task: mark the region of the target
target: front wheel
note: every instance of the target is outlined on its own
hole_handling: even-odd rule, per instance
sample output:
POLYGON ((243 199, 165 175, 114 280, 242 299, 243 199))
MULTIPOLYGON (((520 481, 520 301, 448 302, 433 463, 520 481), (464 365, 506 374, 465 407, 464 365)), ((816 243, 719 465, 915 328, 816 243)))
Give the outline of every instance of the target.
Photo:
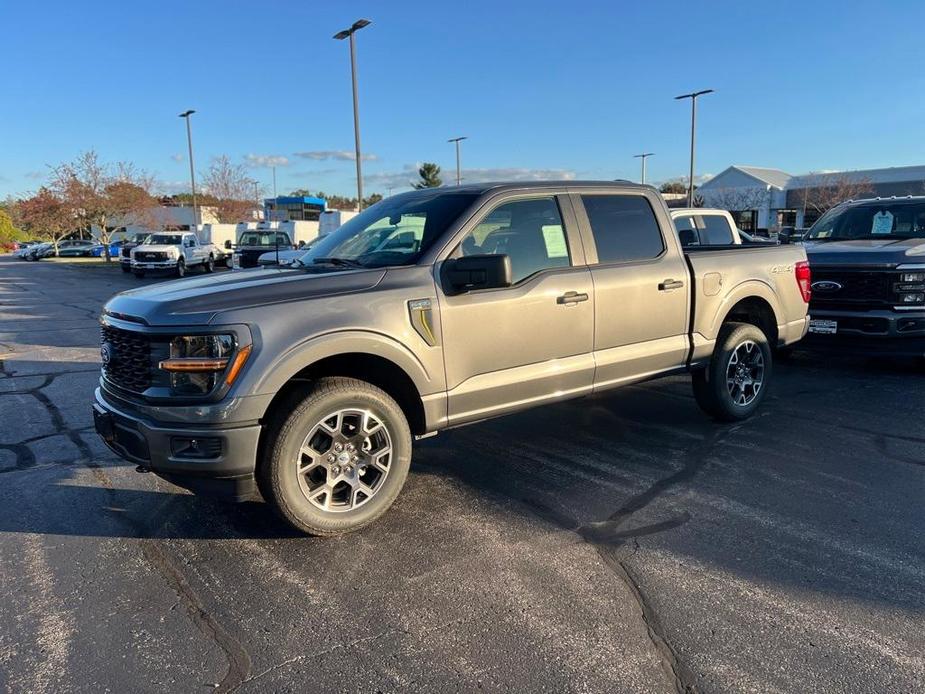
POLYGON ((185 262, 183 258, 179 258, 177 262, 176 273, 177 277, 181 278, 185 276, 186 272, 185 262))
POLYGON ((211 254, 206 261, 204 265, 204 269, 206 273, 210 273, 214 272, 215 266, 215 262, 214 258, 211 254))
POLYGON ((772 354, 766 335, 755 325, 743 323, 731 322, 722 326, 710 365, 705 369, 694 373, 692 383, 696 401, 705 412, 722 421, 732 422, 744 420, 753 414, 765 397, 772 370, 772 354))
POLYGON ((374 521, 392 505, 404 484, 410 466, 412 439, 407 421, 399 405, 382 390, 365 382, 348 378, 323 378, 290 410, 280 412, 268 429, 267 453, 256 471, 262 496, 295 528, 313 535, 336 535, 356 530, 374 521))

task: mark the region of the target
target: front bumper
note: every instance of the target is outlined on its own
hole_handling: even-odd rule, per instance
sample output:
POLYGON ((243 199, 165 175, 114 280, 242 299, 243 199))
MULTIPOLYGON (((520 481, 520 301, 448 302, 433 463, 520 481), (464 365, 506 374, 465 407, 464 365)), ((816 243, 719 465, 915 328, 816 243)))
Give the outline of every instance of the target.
POLYGON ((837 321, 837 332, 833 334, 810 333, 798 344, 802 347, 868 356, 897 356, 918 357, 925 356, 925 311, 893 311, 880 309, 863 311, 825 310, 812 309, 810 317, 815 320, 837 321))
POLYGON ((174 270, 177 266, 177 259, 162 261, 139 261, 133 260, 130 262, 132 270, 174 270))
POLYGON ((238 426, 230 424, 189 426, 178 423, 168 426, 150 421, 127 408, 111 402, 101 388, 96 388, 93 409, 95 428, 108 447, 121 457, 178 485, 195 491, 229 497, 239 500, 250 498, 255 492, 254 475, 261 426, 257 424, 238 426))

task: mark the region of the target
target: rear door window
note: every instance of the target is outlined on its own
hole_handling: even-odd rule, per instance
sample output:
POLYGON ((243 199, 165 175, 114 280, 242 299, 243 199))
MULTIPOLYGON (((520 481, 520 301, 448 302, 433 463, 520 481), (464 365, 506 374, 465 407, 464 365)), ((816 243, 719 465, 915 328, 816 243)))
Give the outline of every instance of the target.
POLYGON ((698 230, 694 222, 693 216, 682 216, 674 218, 674 223, 679 236, 679 240, 684 247, 700 245, 700 240, 698 230))
POLYGON ((665 249, 664 241, 652 207, 643 195, 582 195, 581 199, 588 216, 600 264, 651 260, 661 255, 665 249))

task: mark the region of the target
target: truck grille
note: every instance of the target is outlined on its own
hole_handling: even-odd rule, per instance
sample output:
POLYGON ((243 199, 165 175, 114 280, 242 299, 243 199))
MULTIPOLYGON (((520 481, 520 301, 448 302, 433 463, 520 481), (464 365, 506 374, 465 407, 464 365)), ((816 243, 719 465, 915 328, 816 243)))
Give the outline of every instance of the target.
POLYGON ((899 279, 898 273, 887 271, 857 271, 849 269, 828 269, 812 267, 812 279, 813 287, 811 307, 830 308, 839 305, 844 306, 849 305, 855 308, 873 308, 891 306, 895 303, 894 285, 899 279), (825 285, 832 282, 830 286, 825 285))
POLYGON ((151 353, 151 342, 145 334, 124 330, 103 324, 100 337, 104 363, 102 368, 105 379, 117 387, 140 394, 151 385, 152 374, 151 353))
POLYGON ((136 252, 134 256, 136 260, 141 261, 162 261, 167 259, 167 254, 163 252, 136 252))

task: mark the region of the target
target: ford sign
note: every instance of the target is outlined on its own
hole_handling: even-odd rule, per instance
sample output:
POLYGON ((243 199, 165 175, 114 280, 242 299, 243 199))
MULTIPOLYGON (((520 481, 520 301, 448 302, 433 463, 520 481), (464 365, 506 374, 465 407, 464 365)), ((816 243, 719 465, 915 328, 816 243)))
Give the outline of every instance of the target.
POLYGON ((843 285, 834 281, 823 280, 821 281, 817 281, 812 283, 811 287, 813 291, 817 291, 821 293, 829 293, 838 291, 842 289, 843 285))

